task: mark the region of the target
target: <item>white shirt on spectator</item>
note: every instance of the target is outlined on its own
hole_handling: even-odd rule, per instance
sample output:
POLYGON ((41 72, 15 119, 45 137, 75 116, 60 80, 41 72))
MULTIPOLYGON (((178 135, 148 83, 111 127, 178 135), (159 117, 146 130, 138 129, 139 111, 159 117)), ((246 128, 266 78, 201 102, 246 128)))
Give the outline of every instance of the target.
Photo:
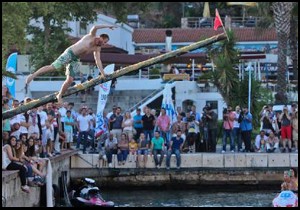
POLYGON ((81 132, 84 131, 88 131, 89 129, 90 117, 88 115, 82 116, 84 115, 79 115, 77 118, 77 122, 79 122, 79 128, 81 132))
MULTIPOLYGON (((261 138, 262 138, 260 134, 256 136, 255 140, 255 144, 256 148, 260 148, 260 144, 261 138)), ((268 138, 266 135, 265 135, 264 135, 263 139, 264 139, 266 143, 268 138)))

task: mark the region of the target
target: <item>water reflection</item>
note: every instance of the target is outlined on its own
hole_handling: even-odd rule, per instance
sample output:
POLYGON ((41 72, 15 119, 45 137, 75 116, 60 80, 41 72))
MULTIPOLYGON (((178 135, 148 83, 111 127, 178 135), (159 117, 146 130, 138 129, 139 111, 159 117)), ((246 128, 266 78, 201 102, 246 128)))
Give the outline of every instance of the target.
POLYGON ((244 207, 270 207, 272 201, 276 194, 273 190, 264 191, 236 192, 207 192, 196 190, 192 190, 131 190, 127 191, 121 190, 103 190, 103 196, 106 200, 110 200, 115 202, 116 206, 123 207, 191 207, 231 207, 235 206, 244 207))

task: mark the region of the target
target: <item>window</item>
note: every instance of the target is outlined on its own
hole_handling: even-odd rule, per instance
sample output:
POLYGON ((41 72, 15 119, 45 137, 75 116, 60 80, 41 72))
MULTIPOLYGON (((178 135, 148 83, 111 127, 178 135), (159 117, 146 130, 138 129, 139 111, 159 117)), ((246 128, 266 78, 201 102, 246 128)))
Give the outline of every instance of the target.
POLYGON ((87 23, 85 22, 80 22, 79 25, 79 34, 82 35, 86 35, 87 33, 87 23))

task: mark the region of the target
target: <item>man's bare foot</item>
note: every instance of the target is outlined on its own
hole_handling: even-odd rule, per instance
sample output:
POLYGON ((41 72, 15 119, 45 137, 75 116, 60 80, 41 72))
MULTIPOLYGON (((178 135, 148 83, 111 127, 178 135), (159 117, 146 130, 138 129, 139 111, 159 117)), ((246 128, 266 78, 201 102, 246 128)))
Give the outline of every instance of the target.
POLYGON ((34 75, 32 74, 28 75, 28 77, 26 79, 26 85, 27 85, 34 79, 34 75))
POLYGON ((57 96, 57 100, 58 104, 62 104, 63 102, 61 93, 60 92, 57 96))

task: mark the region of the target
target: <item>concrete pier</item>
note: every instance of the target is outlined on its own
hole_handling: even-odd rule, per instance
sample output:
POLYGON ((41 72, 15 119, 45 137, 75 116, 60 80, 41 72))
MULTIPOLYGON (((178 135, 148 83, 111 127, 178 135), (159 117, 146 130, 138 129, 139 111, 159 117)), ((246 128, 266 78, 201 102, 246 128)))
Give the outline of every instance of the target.
POLYGON ((180 169, 176 169, 176 159, 173 154, 171 158, 171 169, 167 170, 165 164, 165 157, 161 169, 155 169, 153 157, 149 155, 146 168, 136 168, 136 162, 127 162, 123 165, 119 166, 117 162, 116 156, 113 157, 112 168, 108 168, 107 164, 103 164, 103 160, 100 161, 97 154, 78 154, 71 157, 71 179, 81 178, 88 176, 95 179, 102 187, 116 188, 124 186, 133 187, 146 187, 161 186, 180 187, 196 185, 200 186, 205 185, 236 185, 252 185, 252 186, 260 184, 265 185, 278 185, 278 189, 283 179, 283 171, 293 167, 298 167, 298 154, 294 153, 278 153, 274 154, 264 153, 229 153, 225 154, 205 153, 196 153, 194 154, 182 154, 182 163, 180 169))

